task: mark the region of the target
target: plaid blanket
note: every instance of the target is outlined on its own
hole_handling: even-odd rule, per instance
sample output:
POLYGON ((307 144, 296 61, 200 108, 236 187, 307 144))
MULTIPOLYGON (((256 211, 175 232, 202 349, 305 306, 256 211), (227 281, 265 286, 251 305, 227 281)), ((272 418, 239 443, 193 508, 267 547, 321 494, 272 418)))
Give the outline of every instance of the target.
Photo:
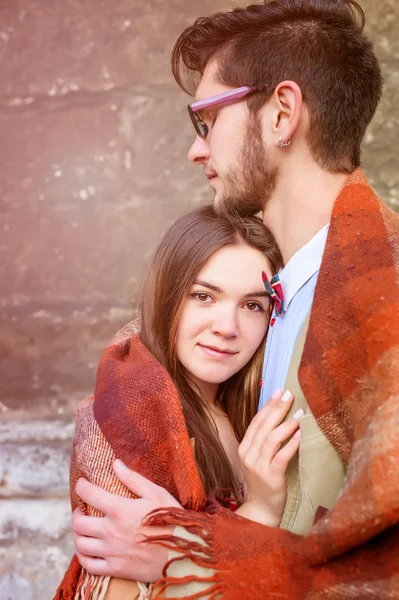
POLYGON ((318 510, 318 519, 307 536, 301 537, 286 531, 257 525, 221 509, 216 515, 198 514, 188 511, 160 512, 150 518, 151 524, 179 524, 198 537, 198 541, 172 537, 168 546, 186 557, 188 575, 183 580, 163 579, 164 586, 182 585, 199 577, 190 576, 190 562, 215 571, 208 591, 189 596, 180 588, 178 596, 231 600, 276 598, 280 600, 313 599, 384 599, 399 598, 399 255, 399 218, 380 201, 359 169, 352 174, 334 205, 328 237, 316 289, 307 337, 298 376, 307 401, 321 429, 339 453, 347 468, 346 484, 336 504, 330 511, 318 510))
MULTIPOLYGON (((93 483, 112 493, 126 497, 135 497, 115 476, 112 465, 116 458, 155 483, 165 488, 185 507, 198 510, 205 506, 205 497, 188 434, 177 390, 169 376, 141 342, 138 336, 132 336, 133 332, 130 325, 119 332, 106 349, 99 364, 94 398, 86 399, 78 405, 76 413, 76 431, 73 444, 70 479, 72 510, 79 506, 86 515, 103 516, 100 512, 82 502, 75 494, 75 486, 78 479, 83 476, 93 483)), ((86 600, 104 597, 109 579, 90 575, 80 567, 78 560, 74 557, 53 600, 86 600)))

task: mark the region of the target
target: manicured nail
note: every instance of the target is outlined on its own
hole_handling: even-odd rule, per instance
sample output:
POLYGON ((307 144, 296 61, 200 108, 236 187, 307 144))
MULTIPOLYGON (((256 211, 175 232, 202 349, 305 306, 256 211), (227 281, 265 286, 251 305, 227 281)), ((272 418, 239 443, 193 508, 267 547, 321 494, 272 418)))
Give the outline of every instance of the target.
POLYGON ((297 430, 293 437, 295 438, 293 439, 298 439, 296 440, 300 439, 301 435, 301 431, 299 430, 297 430))
POLYGON ((288 402, 292 397, 292 395, 290 391, 285 391, 281 399, 283 403, 284 402, 288 402))
POLYGON ((126 469, 127 467, 120 459, 116 459, 114 463, 114 465, 118 468, 122 470, 126 469))
POLYGON ((293 416, 293 419, 297 420, 301 418, 304 414, 304 413, 303 409, 299 409, 293 416))
POLYGON ((279 398, 282 393, 282 391, 281 390, 277 390, 275 391, 274 391, 271 397, 271 399, 276 400, 279 398))

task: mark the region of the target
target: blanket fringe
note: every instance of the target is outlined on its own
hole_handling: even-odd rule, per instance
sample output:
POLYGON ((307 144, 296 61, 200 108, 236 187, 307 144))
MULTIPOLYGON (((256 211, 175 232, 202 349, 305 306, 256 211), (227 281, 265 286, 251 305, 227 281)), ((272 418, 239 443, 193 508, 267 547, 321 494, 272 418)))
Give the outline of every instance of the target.
POLYGON ((152 591, 153 587, 152 584, 149 585, 145 583, 137 581, 137 584, 140 591, 140 595, 139 596, 136 600, 146 600, 151 598, 152 591))
POLYGON ((84 571, 84 575, 81 582, 78 587, 75 595, 73 600, 104 600, 106 594, 108 589, 111 578, 103 576, 94 576, 84 571))
MULTIPOLYGON (((104 600, 112 578, 108 576, 94 576, 87 573, 82 584, 76 593, 74 600, 104 600)), ((134 599, 136 600, 149 600, 151 597, 152 589, 152 585, 142 582, 136 581, 140 592, 139 596, 134 599)))
MULTIPOLYGON (((184 527, 185 530, 201 539, 203 543, 181 538, 175 535, 147 536, 146 540, 150 542, 181 553, 181 557, 175 558, 166 565, 165 568, 172 562, 189 558, 198 565, 203 567, 212 568, 215 561, 212 561, 210 553, 208 549, 212 541, 212 535, 206 531, 205 527, 209 527, 209 515, 198 513, 192 513, 179 509, 163 509, 151 512, 145 521, 145 525, 157 527, 166 527, 171 525, 184 527)), ((227 510, 223 513, 229 514, 227 510)))
MULTIPOLYGON (((207 585, 206 589, 198 591, 190 595, 185 595, 184 600, 199 600, 203 599, 210 600, 216 600, 223 596, 223 585, 211 579, 198 577, 193 575, 177 578, 169 577, 167 579, 161 579, 157 586, 157 594, 154 599, 160 596, 164 598, 165 591, 174 586, 180 586, 192 583, 209 583, 209 588, 207 585)), ((168 597, 171 600, 179 600, 173 598, 169 592, 168 597)))
POLYGON ((215 600, 223 596, 224 588, 216 573, 212 576, 207 575, 201 576, 192 574, 182 577, 167 576, 168 568, 173 564, 181 561, 190 560, 193 564, 206 569, 214 569, 216 561, 211 555, 209 547, 212 541, 212 535, 205 530, 205 526, 209 526, 209 515, 198 513, 194 515, 180 509, 161 509, 150 514, 146 521, 146 525, 164 527, 169 525, 182 526, 188 532, 199 537, 203 542, 181 538, 176 535, 165 535, 156 537, 148 536, 151 542, 165 547, 180 554, 172 558, 167 562, 163 570, 163 577, 157 584, 157 597, 175 586, 181 586, 192 583, 204 584, 204 589, 189 595, 183 596, 188 600, 198 600, 202 599, 215 600))

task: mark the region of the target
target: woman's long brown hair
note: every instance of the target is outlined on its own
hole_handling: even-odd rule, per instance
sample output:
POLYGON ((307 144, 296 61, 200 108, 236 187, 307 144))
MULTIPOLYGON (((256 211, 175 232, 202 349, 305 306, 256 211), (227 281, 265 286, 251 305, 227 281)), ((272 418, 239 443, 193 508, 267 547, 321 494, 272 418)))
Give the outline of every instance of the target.
MULTIPOLYGON (((198 273, 213 254, 223 247, 243 244, 255 248, 264 254, 270 263, 272 271, 276 272, 282 263, 282 257, 271 233, 258 217, 234 219, 217 215, 210 205, 182 217, 170 227, 159 246, 152 262, 144 288, 141 307, 141 340, 160 363, 167 369, 179 392, 189 435, 195 439, 195 456, 205 490, 208 494, 216 490, 232 489, 238 496, 239 492, 237 479, 219 439, 218 433, 200 396, 188 383, 176 353, 176 336, 182 305, 198 273)), ((235 375, 219 386, 217 401, 227 413, 238 440, 242 438, 257 409, 264 348, 264 340, 250 362, 235 375)))

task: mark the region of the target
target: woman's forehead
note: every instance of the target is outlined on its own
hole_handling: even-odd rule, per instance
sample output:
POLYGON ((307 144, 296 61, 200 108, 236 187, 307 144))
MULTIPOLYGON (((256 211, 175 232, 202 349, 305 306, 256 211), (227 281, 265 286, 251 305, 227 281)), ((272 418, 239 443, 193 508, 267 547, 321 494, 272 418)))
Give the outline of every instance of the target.
POLYGON ((203 280, 208 282, 223 289, 223 285, 230 287, 235 284, 241 287, 255 287, 262 289, 262 271, 264 270, 270 275, 270 265, 266 257, 258 250, 246 245, 239 245, 235 246, 227 246, 219 250, 212 255, 198 274, 197 279, 203 280))

